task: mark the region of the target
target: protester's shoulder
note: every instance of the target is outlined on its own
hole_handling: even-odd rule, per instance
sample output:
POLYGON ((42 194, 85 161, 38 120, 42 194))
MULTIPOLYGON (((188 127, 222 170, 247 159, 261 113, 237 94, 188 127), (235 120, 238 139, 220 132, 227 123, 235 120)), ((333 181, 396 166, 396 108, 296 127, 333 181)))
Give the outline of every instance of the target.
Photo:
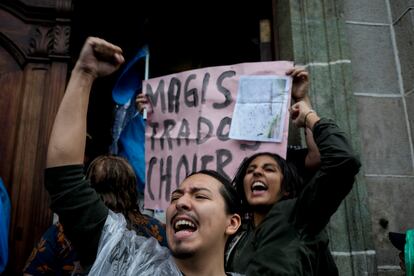
POLYGON ((143 215, 148 219, 148 223, 155 225, 161 226, 161 227, 165 228, 165 224, 159 220, 153 217, 147 215, 143 215))
POLYGON ((163 246, 168 246, 167 243, 165 228, 166 228, 165 224, 153 217, 148 216, 144 215, 146 216, 148 220, 147 227, 150 233, 150 237, 151 236, 158 240, 159 243, 163 246))
POLYGON ((261 228, 267 228, 269 224, 272 227, 276 225, 284 225, 289 224, 290 220, 290 217, 292 213, 295 209, 295 207, 298 201, 298 198, 291 198, 293 199, 289 199, 283 200, 274 204, 262 222, 262 224, 261 228))
POLYGON ((49 226, 49 228, 47 228, 43 235, 43 239, 50 240, 55 240, 61 231, 62 233, 63 231, 63 226, 59 223, 58 222, 49 226))
POLYGON ((163 246, 167 246, 166 238, 165 225, 165 224, 155 218, 152 217, 147 215, 136 216, 135 218, 131 225, 131 226, 137 235, 147 237, 152 237, 156 239, 163 246))

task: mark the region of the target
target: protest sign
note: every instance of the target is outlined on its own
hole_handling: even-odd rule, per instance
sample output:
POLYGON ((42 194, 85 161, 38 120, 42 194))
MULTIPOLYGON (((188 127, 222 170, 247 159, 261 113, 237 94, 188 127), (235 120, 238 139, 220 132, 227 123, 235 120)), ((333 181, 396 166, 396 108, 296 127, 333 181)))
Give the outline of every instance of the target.
MULTIPOLYGON (((147 80, 143 82, 143 93, 147 95, 151 105, 148 111, 145 139, 146 176, 145 197, 145 208, 165 210, 169 203, 171 194, 189 173, 203 169, 210 169, 215 170, 229 179, 233 177, 242 160, 256 152, 263 151, 275 152, 285 158, 286 154, 288 129, 288 116, 283 113, 283 133, 279 143, 272 142, 237 140, 229 138, 230 129, 238 91, 240 78, 257 76, 259 80, 265 76, 285 76, 285 72, 293 67, 293 63, 288 61, 266 62, 244 63, 233 65, 212 67, 192 70, 160 77, 147 80)), ((283 106, 286 110, 290 100, 291 79, 287 77, 289 90, 283 106)))

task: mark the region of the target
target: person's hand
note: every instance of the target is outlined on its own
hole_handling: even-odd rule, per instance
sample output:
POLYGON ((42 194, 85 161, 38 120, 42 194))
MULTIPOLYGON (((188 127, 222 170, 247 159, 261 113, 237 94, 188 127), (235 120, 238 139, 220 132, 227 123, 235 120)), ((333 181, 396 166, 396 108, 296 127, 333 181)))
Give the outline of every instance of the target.
POLYGON ((115 71, 121 66, 124 61, 121 48, 102 39, 94 37, 89 37, 86 41, 81 51, 77 62, 74 70, 78 70, 85 73, 89 74, 95 78, 105 76, 111 74, 115 71))
POLYGON ((312 129, 314 124, 320 119, 318 115, 317 116, 316 111, 312 110, 308 104, 304 101, 300 101, 295 104, 289 109, 292 121, 295 126, 299 128, 302 127, 307 127, 311 129, 312 129))
POLYGON ((296 103, 300 101, 304 100, 310 104, 308 96, 309 84, 309 74, 304 67, 294 67, 286 72, 286 76, 287 74, 293 78, 292 89, 292 97, 293 99, 296 103))
POLYGON ((135 101, 136 109, 142 114, 144 110, 144 109, 148 107, 148 99, 146 95, 145 95, 141 92, 136 96, 135 101))

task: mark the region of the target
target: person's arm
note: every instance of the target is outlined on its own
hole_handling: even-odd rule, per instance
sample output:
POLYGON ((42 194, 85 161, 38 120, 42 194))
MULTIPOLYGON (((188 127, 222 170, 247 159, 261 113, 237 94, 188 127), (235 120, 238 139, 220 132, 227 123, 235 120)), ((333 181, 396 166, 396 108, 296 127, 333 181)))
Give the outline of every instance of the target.
POLYGON ((45 174, 45 184, 51 199, 50 207, 58 215, 68 237, 78 251, 81 262, 86 268, 94 262, 101 232, 107 216, 108 210, 84 176, 83 164, 86 136, 86 118, 90 91, 94 80, 98 77, 113 73, 123 62, 122 52, 120 48, 98 38, 88 38, 83 47, 77 62, 73 70, 64 96, 57 113, 50 138, 47 156, 47 168, 45 174))
MULTIPOLYGON (((303 101, 312 109, 311 101, 309 95, 309 74, 304 67, 294 67, 285 73, 293 78, 292 89, 292 102, 297 103, 303 101)), ((304 161, 305 166, 306 170, 315 171, 319 168, 320 164, 320 154, 317 146, 313 138, 313 134, 309 128, 304 128, 305 139, 308 151, 304 161)))
POLYGON ((298 127, 304 127, 308 128, 312 131, 315 142, 319 149, 321 160, 320 168, 298 197, 295 213, 295 225, 312 235, 319 233, 327 224, 330 218, 337 209, 343 200, 352 188, 356 174, 359 172, 360 163, 353 151, 344 133, 332 120, 324 119, 320 119, 316 112, 311 110, 309 106, 302 101, 292 106, 291 113, 294 124, 298 127))
POLYGON ((50 138, 47 156, 47 168, 58 166, 73 164, 82 164, 84 156, 86 136, 86 121, 90 91, 94 80, 98 77, 109 75, 119 68, 123 62, 122 49, 101 39, 89 37, 85 43, 82 49, 79 57, 73 70, 63 98, 55 119, 50 138))

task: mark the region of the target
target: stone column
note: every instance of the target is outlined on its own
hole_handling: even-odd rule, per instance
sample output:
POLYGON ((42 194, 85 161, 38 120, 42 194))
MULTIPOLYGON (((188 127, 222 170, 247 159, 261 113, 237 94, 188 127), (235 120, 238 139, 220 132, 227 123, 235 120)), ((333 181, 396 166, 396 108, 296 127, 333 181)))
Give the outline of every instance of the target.
MULTIPOLYGON (((276 18, 275 27, 276 40, 279 44, 277 56, 282 60, 292 60, 298 65, 305 65, 311 74, 311 84, 310 95, 314 107, 321 116, 334 119, 338 124, 349 136, 356 151, 360 152, 359 134, 357 128, 357 114, 355 100, 351 90, 352 83, 351 64, 345 36, 342 1, 328 0, 280 0, 275 2, 275 14, 276 18)), ((353 189, 332 218, 328 228, 328 233, 330 237, 330 247, 339 269, 341 275, 370 275, 376 273, 376 257, 371 235, 370 214, 368 208, 366 186, 362 171, 357 178, 353 189)))

